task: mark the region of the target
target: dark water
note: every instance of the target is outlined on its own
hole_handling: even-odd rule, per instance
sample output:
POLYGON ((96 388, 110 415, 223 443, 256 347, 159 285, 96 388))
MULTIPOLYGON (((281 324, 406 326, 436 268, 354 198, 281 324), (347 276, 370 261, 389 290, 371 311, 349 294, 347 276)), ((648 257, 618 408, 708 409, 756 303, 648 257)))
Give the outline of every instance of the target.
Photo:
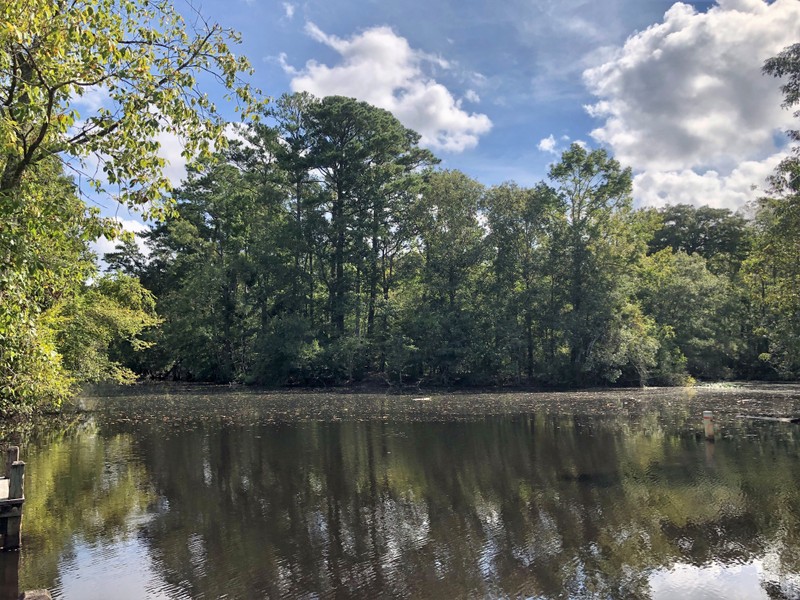
POLYGON ((99 411, 61 431, 41 428, 21 436, 22 449, 27 465, 23 551, 0 555, 0 600, 15 597, 17 590, 48 588, 57 599, 204 598, 800 598, 800 425, 738 418, 737 414, 800 414, 800 386, 680 390, 654 390, 556 394, 434 395, 430 399, 368 395, 272 394, 216 388, 147 388, 87 399, 99 411), (703 438, 701 413, 714 409, 719 431, 713 444, 703 438))

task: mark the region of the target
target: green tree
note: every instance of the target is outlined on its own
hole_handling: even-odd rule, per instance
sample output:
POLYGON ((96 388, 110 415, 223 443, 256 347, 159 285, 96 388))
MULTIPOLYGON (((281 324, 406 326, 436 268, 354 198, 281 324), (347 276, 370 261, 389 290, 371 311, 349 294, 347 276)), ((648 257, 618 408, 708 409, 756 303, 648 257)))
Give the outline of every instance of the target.
POLYGON ((97 234, 96 221, 76 195, 72 181, 63 176, 61 168, 53 158, 34 166, 35 176, 25 180, 17 194, 0 195, 0 287, 0 413, 31 410, 37 403, 58 402, 69 394, 71 380, 61 361, 48 311, 78 294, 86 278, 92 274, 94 268, 87 241, 97 234))
MULTIPOLYGON (((772 374, 782 377, 797 377, 800 373, 800 268, 800 155, 795 147, 794 152, 780 163, 771 179, 770 196, 760 200, 758 205, 754 250, 746 265, 746 279, 749 284, 757 325, 754 333, 761 336, 759 346, 761 363, 768 366, 772 374)), ((800 103, 800 44, 794 44, 764 63, 764 73, 783 79, 784 108, 794 108, 800 103)), ((800 129, 787 132, 792 140, 800 141, 800 129)))
POLYGON ((552 328, 556 315, 545 312, 553 306, 548 300, 555 284, 555 274, 550 260, 552 249, 552 237, 558 218, 559 199, 554 190, 543 183, 532 189, 521 188, 514 184, 505 184, 489 189, 485 196, 484 203, 489 236, 486 241, 492 252, 492 277, 487 282, 488 308, 492 309, 495 332, 495 342, 503 365, 510 370, 514 378, 519 381, 523 372, 531 381, 537 367, 545 362, 545 354, 553 334, 552 328))
POLYGON ((136 277, 145 272, 147 265, 147 258, 140 248, 136 240, 135 235, 126 235, 118 240, 113 251, 104 254, 103 260, 106 264, 106 271, 111 272, 117 272, 136 277))
POLYGON ((486 331, 480 325, 486 322, 480 312, 482 308, 478 283, 482 273, 485 250, 484 231, 479 222, 479 211, 485 190, 482 185, 457 170, 429 173, 424 190, 415 207, 415 220, 417 255, 407 259, 417 263, 418 285, 409 285, 408 291, 414 298, 406 304, 405 331, 419 349, 422 366, 437 380, 447 383, 481 372, 481 362, 490 356, 486 331))
POLYGON ((422 166, 436 162, 431 154, 418 148, 419 135, 403 126, 389 112, 349 98, 331 96, 311 105, 307 129, 312 141, 310 153, 310 167, 321 174, 327 202, 322 212, 330 215, 328 231, 325 235, 328 248, 320 248, 319 260, 328 263, 327 269, 322 270, 329 293, 328 309, 333 336, 345 336, 348 313, 352 312, 352 325, 350 331, 356 338, 361 337, 363 326, 362 293, 367 297, 366 330, 373 332, 377 293, 382 279, 385 284, 386 252, 393 247, 392 234, 397 231, 391 220, 402 212, 397 202, 408 201, 406 177, 422 166), (384 270, 383 276, 378 270, 382 262, 384 270))
POLYGON ((633 218, 631 212, 631 170, 623 168, 603 150, 588 151, 580 145, 574 143, 549 170, 549 177, 554 182, 562 204, 563 222, 553 241, 559 253, 555 258, 560 263, 559 292, 553 295, 553 301, 563 303, 561 323, 564 347, 568 362, 567 372, 559 376, 580 385, 594 377, 614 381, 621 375, 619 356, 627 355, 614 345, 623 339, 614 328, 631 326, 643 332, 649 329, 620 320, 621 316, 635 317, 640 312, 626 309, 632 292, 628 275, 630 268, 645 252, 644 222, 633 218), (610 364, 602 358, 615 357, 610 364))
MULTIPOLYGON (((199 19, 197 28, 186 22, 168 1, 150 2, 139 0, 6 0, 0 8, 0 195, 17 190, 30 168, 53 155, 78 166, 90 158, 101 165, 103 177, 118 190, 118 200, 137 206, 159 201, 170 187, 159 152, 158 135, 166 133, 180 136, 187 158, 204 153, 225 142, 223 131, 225 123, 201 86, 209 74, 231 92, 247 115, 255 102, 255 91, 240 78, 251 71, 248 61, 231 53, 229 44, 238 42, 237 34, 199 19), (79 97, 91 92, 102 94, 105 101, 93 112, 78 114, 79 97)), ((88 176, 97 190, 104 187, 101 178, 88 176)), ((151 213, 159 205, 149 204, 151 213)))
POLYGON ((255 125, 250 128, 259 141, 254 142, 255 147, 266 147, 268 151, 266 156, 262 154, 260 160, 263 165, 270 154, 274 156, 278 169, 270 170, 273 175, 283 176, 290 215, 285 243, 292 251, 294 273, 292 295, 296 308, 301 309, 313 328, 315 317, 315 268, 314 231, 319 229, 322 217, 317 209, 319 203, 319 186, 311 172, 311 158, 312 140, 308 133, 312 108, 318 100, 308 93, 298 93, 290 95, 285 94, 279 98, 269 112, 275 126, 255 125))
POLYGON ((0 224, 0 380, 0 403, 4 409, 22 410, 39 402, 66 397, 72 378, 57 348, 67 342, 59 330, 61 319, 51 319, 53 306, 80 305, 86 279, 93 270, 86 243, 102 235, 118 234, 119 224, 86 207, 75 193, 75 184, 63 176, 63 167, 81 174, 81 180, 99 194, 113 188, 115 199, 152 215, 161 215, 168 204, 169 185, 159 153, 159 136, 170 134, 180 137, 187 159, 203 155, 224 144, 224 120, 201 87, 211 80, 230 91, 245 116, 257 105, 256 92, 241 79, 251 70, 246 60, 231 53, 229 43, 238 41, 235 34, 198 18, 194 29, 167 1, 119 0, 10 0, 0 5, 0 224), (78 114, 81 97, 91 93, 103 99, 95 110, 78 114))
POLYGON ((153 241, 158 253, 169 256, 160 276, 164 282, 158 309, 165 317, 163 342, 169 349, 168 369, 192 379, 226 382, 245 379, 251 374, 254 357, 254 342, 259 316, 258 308, 266 312, 276 300, 261 289, 270 282, 259 277, 256 266, 259 260, 264 260, 261 243, 272 240, 272 224, 269 220, 269 198, 264 190, 250 186, 245 176, 232 162, 219 158, 199 169, 193 169, 177 195, 177 218, 167 218, 154 233, 153 241))
POLYGON ((649 244, 649 253, 655 253, 668 247, 674 252, 682 251, 688 254, 698 254, 707 260, 709 268, 716 273, 735 274, 750 250, 750 223, 742 216, 727 209, 717 209, 706 206, 696 207, 686 204, 667 206, 657 211, 661 222, 649 244))
POLYGON ((735 374, 736 362, 742 349, 742 340, 740 336, 742 315, 739 309, 739 297, 732 282, 724 275, 716 275, 708 269, 707 262, 700 254, 688 254, 682 251, 674 253, 668 248, 646 257, 637 274, 638 295, 647 314, 654 318, 660 327, 659 336, 662 346, 659 356, 658 378, 665 383, 681 382, 684 368, 693 376, 708 379, 730 378, 735 374))
POLYGON ((160 320, 155 314, 155 299, 150 292, 143 288, 137 279, 126 275, 106 275, 91 284, 64 305, 49 312, 48 319, 58 323, 56 336, 58 349, 64 366, 72 377, 80 382, 93 382, 112 381, 120 383, 128 383, 135 380, 136 374, 118 361, 129 351, 137 352, 150 346, 140 335, 147 329, 159 324, 160 320))

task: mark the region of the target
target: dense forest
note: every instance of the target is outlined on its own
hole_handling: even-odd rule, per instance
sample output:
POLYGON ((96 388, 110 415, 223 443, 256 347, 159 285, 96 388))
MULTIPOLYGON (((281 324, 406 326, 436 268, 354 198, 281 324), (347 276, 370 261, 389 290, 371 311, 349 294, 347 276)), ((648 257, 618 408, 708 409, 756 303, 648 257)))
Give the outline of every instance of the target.
MULTIPOLYGON (((105 380, 130 381, 139 376, 269 385, 326 385, 368 381, 392 384, 588 386, 602 384, 683 384, 695 378, 795 378, 800 372, 800 182, 800 157, 792 153, 771 177, 769 197, 754 197, 750 217, 706 206, 713 198, 657 210, 633 208, 632 173, 604 151, 573 144, 550 169, 546 180, 528 189, 512 183, 487 188, 463 173, 437 168, 438 159, 389 112, 352 99, 293 94, 266 104, 239 78, 250 66, 228 50, 229 34, 215 26, 192 37, 170 5, 124 4, 125 17, 85 5, 79 12, 42 4, 41 11, 23 11, 16 0, 3 9, 8 26, 0 32, 0 372, 0 411, 21 411, 67 397, 78 383, 105 380), (105 258, 106 272, 100 275, 89 245, 101 235, 120 234, 117 221, 101 218, 82 193, 76 163, 100 155, 102 178, 87 179, 98 194, 115 186, 118 201, 141 210, 154 226, 145 235, 146 251, 129 235, 105 258), (164 130, 180 136, 193 160, 187 179, 170 195, 156 138, 164 130), (196 73, 213 72, 243 106, 243 123, 234 133, 202 92, 196 73), (101 81, 118 108, 80 120, 70 101, 101 81), (15 29, 21 14, 30 21, 15 29)), ((764 74, 783 78, 786 108, 800 103, 800 44, 767 61, 764 74)))
POLYGON ((110 272, 138 279, 156 299, 161 325, 143 335, 150 349, 114 356, 141 374, 197 381, 316 385, 352 382, 372 377, 386 383, 587 385, 608 384, 680 384, 692 377, 707 379, 793 377, 797 372, 790 305, 783 304, 781 289, 792 272, 780 273, 774 243, 786 247, 783 204, 763 202, 755 222, 724 209, 680 205, 657 209, 632 209, 631 173, 605 152, 572 145, 550 169, 547 180, 527 189, 512 183, 487 188, 461 172, 436 169, 436 157, 417 146, 418 137, 385 111, 343 96, 318 99, 302 93, 279 98, 261 124, 243 128, 226 151, 194 169, 176 194, 176 212, 146 233, 147 253, 130 239, 106 258, 110 272))

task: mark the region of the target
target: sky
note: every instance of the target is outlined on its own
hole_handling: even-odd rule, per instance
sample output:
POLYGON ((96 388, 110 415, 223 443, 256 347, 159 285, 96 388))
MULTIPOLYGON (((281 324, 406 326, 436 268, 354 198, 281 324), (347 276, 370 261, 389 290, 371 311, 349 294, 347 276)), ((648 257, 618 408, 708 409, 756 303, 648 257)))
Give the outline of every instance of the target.
MULTIPOLYGON (((546 178, 548 168, 573 141, 606 150, 634 172, 634 202, 638 207, 685 203, 740 210, 763 193, 766 178, 789 149, 785 129, 797 127, 798 120, 782 103, 779 81, 760 72, 765 60, 800 39, 800 0, 724 0, 678 3, 657 0, 267 0, 194 0, 194 5, 207 19, 241 32, 242 42, 236 51, 247 56, 256 71, 251 81, 269 97, 302 90, 321 96, 335 94, 355 97, 391 111, 404 124, 422 135, 422 143, 442 159, 441 167, 460 170, 488 186, 512 180, 526 187, 546 178)), ((177 184, 183 172, 177 142, 165 139, 164 155, 171 161, 170 173, 177 184)), ((140 227, 131 216, 129 229, 140 227)), ((180 11, 184 0, 174 0, 180 11)))

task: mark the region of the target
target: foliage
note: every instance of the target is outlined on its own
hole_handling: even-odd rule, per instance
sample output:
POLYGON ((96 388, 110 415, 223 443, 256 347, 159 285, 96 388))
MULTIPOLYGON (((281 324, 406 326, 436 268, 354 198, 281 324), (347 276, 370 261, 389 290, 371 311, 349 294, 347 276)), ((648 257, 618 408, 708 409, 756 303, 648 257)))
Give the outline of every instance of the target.
POLYGON ((471 372, 475 372, 480 360, 488 357, 479 351, 484 342, 478 284, 483 274, 481 264, 485 249, 483 241, 484 232, 477 218, 483 192, 482 185, 459 172, 443 171, 428 175, 422 194, 414 209, 414 229, 417 235, 415 252, 419 254, 418 269, 415 275, 419 278, 418 296, 412 302, 413 312, 403 328, 414 342, 424 366, 435 380, 445 383, 462 378, 471 372))
MULTIPOLYGON (((129 379, 132 372, 188 380, 288 385, 349 383, 371 378, 394 383, 568 385, 682 383, 692 378, 800 376, 799 217, 797 154, 785 160, 775 174, 771 198, 761 200, 754 223, 727 210, 683 205, 634 211, 631 195, 632 175, 606 152, 573 144, 550 169, 547 179, 528 189, 509 182, 489 189, 458 171, 433 169, 438 159, 418 145, 420 138, 386 111, 347 97, 318 98, 302 93, 284 96, 262 114, 264 120, 240 126, 234 139, 216 145, 212 156, 204 142, 168 212, 155 207, 156 225, 145 234, 146 253, 129 237, 105 258, 113 275, 85 285, 92 271, 86 243, 107 229, 78 199, 51 153, 71 151, 58 147, 59 136, 43 138, 51 152, 25 164, 16 187, 0 196, 4 213, 0 309, 4 403, 23 406, 36 396, 63 397, 74 380, 129 379)), ((155 200, 164 188, 135 181, 152 166, 123 167, 127 145, 116 154, 108 179, 127 177, 126 201, 155 200)), ((768 73, 788 77, 786 106, 795 105, 796 55, 789 49, 764 67, 768 73)), ((118 128, 130 125, 132 134, 157 133, 158 124, 129 124, 120 110, 118 128)), ((207 108, 202 104, 185 125, 202 136, 207 108)), ((206 54, 187 55, 212 65, 225 46, 206 54)), ((170 19, 152 40, 175 33, 170 19)), ((134 6, 142 11, 171 11, 166 5, 134 6)), ((11 153, 4 159, 6 168, 26 159, 11 153)), ((188 99, 199 80, 183 79, 188 99)), ((154 57, 156 70, 170 67, 154 57)), ((148 75, 142 85, 155 93, 148 75)), ((245 87, 240 100, 251 99, 245 87)))
POLYGON ((19 200, 7 213, 11 217, 4 223, 1 250, 3 283, 0 294, 0 375, 2 382, 0 393, 0 412, 28 412, 38 405, 57 404, 69 395, 75 383, 105 379, 130 380, 134 374, 120 366, 109 354, 114 345, 126 339, 135 351, 143 347, 136 337, 144 328, 155 325, 152 295, 131 277, 102 277, 89 286, 83 283, 95 273, 94 259, 88 250, 88 242, 97 230, 94 216, 75 195, 71 181, 61 175, 59 165, 53 160, 35 166, 36 177, 12 197, 19 200))
POLYGON ((396 258, 402 253, 411 233, 404 220, 421 185, 420 170, 436 159, 416 145, 420 136, 405 128, 387 112, 355 100, 337 97, 319 100, 306 94, 282 97, 268 114, 269 122, 242 129, 242 139, 210 161, 198 163, 177 195, 176 218, 164 218, 150 235, 152 258, 147 265, 138 265, 137 249, 123 246, 111 258, 116 268, 132 271, 159 297, 159 310, 165 317, 162 344, 169 349, 169 357, 153 352, 151 370, 191 379, 261 383, 292 383, 350 381, 378 364, 383 369, 391 324, 383 309, 390 304, 396 258))
MULTIPOLYGON (((170 187, 158 149, 165 134, 180 137, 186 159, 202 158, 225 145, 224 121, 202 88, 212 82, 227 89, 245 118, 258 107, 257 92, 241 79, 251 70, 246 60, 233 54, 228 44, 238 42, 236 35, 196 16, 190 25, 167 0, 153 2, 138 0, 10 0, 0 4, 0 338, 0 412, 23 411, 65 398, 75 383, 107 376, 125 379, 132 375, 118 367, 114 352, 124 353, 119 338, 137 347, 138 331, 154 322, 148 293, 131 281, 119 278, 85 286, 95 269, 87 244, 103 234, 111 237, 119 233, 119 221, 100 218, 98 210, 88 208, 78 196, 75 182, 64 176, 65 169, 75 173, 95 194, 114 189, 116 200, 154 216, 167 214, 170 187)), ((130 271, 142 268, 142 256, 124 267, 130 271)))
POLYGON ((62 175, 58 164, 51 160, 39 164, 26 175, 19 190, 12 194, 0 195, 0 342, 0 413, 11 410, 28 411, 37 403, 58 402, 68 395, 72 378, 65 370, 58 352, 51 315, 56 305, 74 296, 94 268, 88 249, 88 239, 97 233, 93 216, 75 196, 73 183, 62 175))
MULTIPOLYGON (((796 145, 792 153, 779 164, 771 180, 771 196, 759 200, 756 221, 755 247, 746 264, 746 280, 749 285, 751 302, 754 308, 755 334, 760 337, 758 360, 783 379, 800 377, 800 296, 798 292, 800 281, 800 156, 796 145)), ((764 73, 783 79, 784 107, 791 108, 800 103, 800 43, 787 48, 764 64, 764 73)), ((789 130, 789 137, 796 142, 800 140, 800 130, 789 130)))
POLYGON ((208 154, 211 148, 224 142, 224 122, 201 86, 210 78, 223 85, 237 99, 245 115, 254 107, 256 91, 240 79, 251 70, 246 58, 233 55, 228 44, 239 42, 235 33, 197 17, 193 28, 168 1, 118 0, 6 0, 0 10, 0 196, 19 188, 26 171, 49 157, 57 156, 73 167, 99 166, 103 177, 93 176, 93 169, 81 169, 96 190, 113 185, 119 201, 158 213, 159 203, 170 187, 159 152, 159 135, 170 134, 180 137, 187 158, 208 154), (78 111, 82 95, 100 96, 99 107, 81 115, 78 111))
POLYGON ((698 254, 704 258, 714 273, 735 273, 750 251, 751 233, 748 221, 741 214, 735 214, 727 209, 717 209, 706 206, 696 207, 685 204, 665 206, 657 212, 661 222, 649 244, 649 253, 655 253, 668 247, 674 252, 683 252, 690 255, 698 254))
POLYGON ((385 112, 351 99, 296 94, 279 99, 265 122, 240 129, 239 138, 211 161, 199 163, 176 196, 178 218, 165 218, 147 236, 150 247, 147 261, 134 243, 124 241, 108 259, 116 270, 137 276, 157 297, 164 325, 148 338, 162 342, 130 363, 141 372, 191 380, 300 385, 354 382, 373 375, 390 383, 485 384, 523 382, 556 385, 683 383, 691 377, 718 378, 757 374, 760 331, 753 301, 745 292, 741 264, 750 265, 752 226, 737 215, 709 208, 675 207, 658 211, 631 208, 631 173, 605 152, 573 145, 551 169, 549 180, 527 189, 510 183, 488 189, 460 172, 431 170, 436 158, 416 146, 418 138, 385 112))
MULTIPOLYGON (((631 170, 623 168, 603 150, 589 151, 574 143, 562 156, 561 161, 551 167, 549 175, 554 182, 561 202, 561 226, 555 235, 560 275, 553 297, 562 305, 559 327, 566 361, 557 376, 579 384, 598 378, 610 381, 617 380, 619 353, 626 354, 627 350, 609 348, 620 343, 627 347, 616 328, 625 325, 618 317, 624 313, 629 302, 630 290, 629 277, 630 269, 644 253, 645 233, 631 214, 631 170)), ((650 361, 641 357, 640 370, 650 361)), ((653 327, 641 326, 641 333, 650 331, 653 327)))
POLYGON ((523 374, 531 381, 536 371, 553 358, 558 314, 554 302, 550 301, 555 290, 557 278, 556 250, 553 246, 553 237, 564 220, 559 210, 562 205, 555 191, 543 182, 533 189, 525 189, 513 184, 504 184, 488 190, 483 201, 485 209, 488 231, 487 243, 491 254, 491 276, 487 282, 487 298, 495 308, 494 330, 500 368, 508 371, 517 383, 521 382, 523 374))
MULTIPOLYGON (((722 275, 716 275, 710 271, 706 260, 699 254, 688 254, 682 251, 674 253, 669 249, 664 249, 643 259, 638 276, 638 295, 647 314, 665 329, 661 334, 664 355, 662 360, 672 363, 676 360, 680 363, 684 357, 686 369, 694 375, 707 379, 730 378, 733 374, 739 349, 738 326, 741 316, 737 311, 737 298, 731 281, 722 275)), ((661 377, 668 382, 675 374, 675 363, 661 377)))
POLYGON ((156 326, 160 321, 155 315, 155 299, 149 291, 143 288, 137 279, 124 275, 102 277, 88 286, 62 307, 55 307, 48 316, 49 321, 58 323, 56 338, 63 365, 77 381, 92 383, 106 381, 125 383, 132 382, 137 376, 131 371, 112 359, 112 346, 127 345, 133 353, 142 350, 150 345, 138 336, 147 328, 156 326))
POLYGON ((758 359, 780 377, 793 378, 800 375, 800 297, 798 293, 800 282, 800 196, 793 194, 788 196, 761 199, 756 222, 756 235, 754 252, 746 263, 746 280, 748 284, 757 322, 756 334, 760 334, 763 340, 758 359))

